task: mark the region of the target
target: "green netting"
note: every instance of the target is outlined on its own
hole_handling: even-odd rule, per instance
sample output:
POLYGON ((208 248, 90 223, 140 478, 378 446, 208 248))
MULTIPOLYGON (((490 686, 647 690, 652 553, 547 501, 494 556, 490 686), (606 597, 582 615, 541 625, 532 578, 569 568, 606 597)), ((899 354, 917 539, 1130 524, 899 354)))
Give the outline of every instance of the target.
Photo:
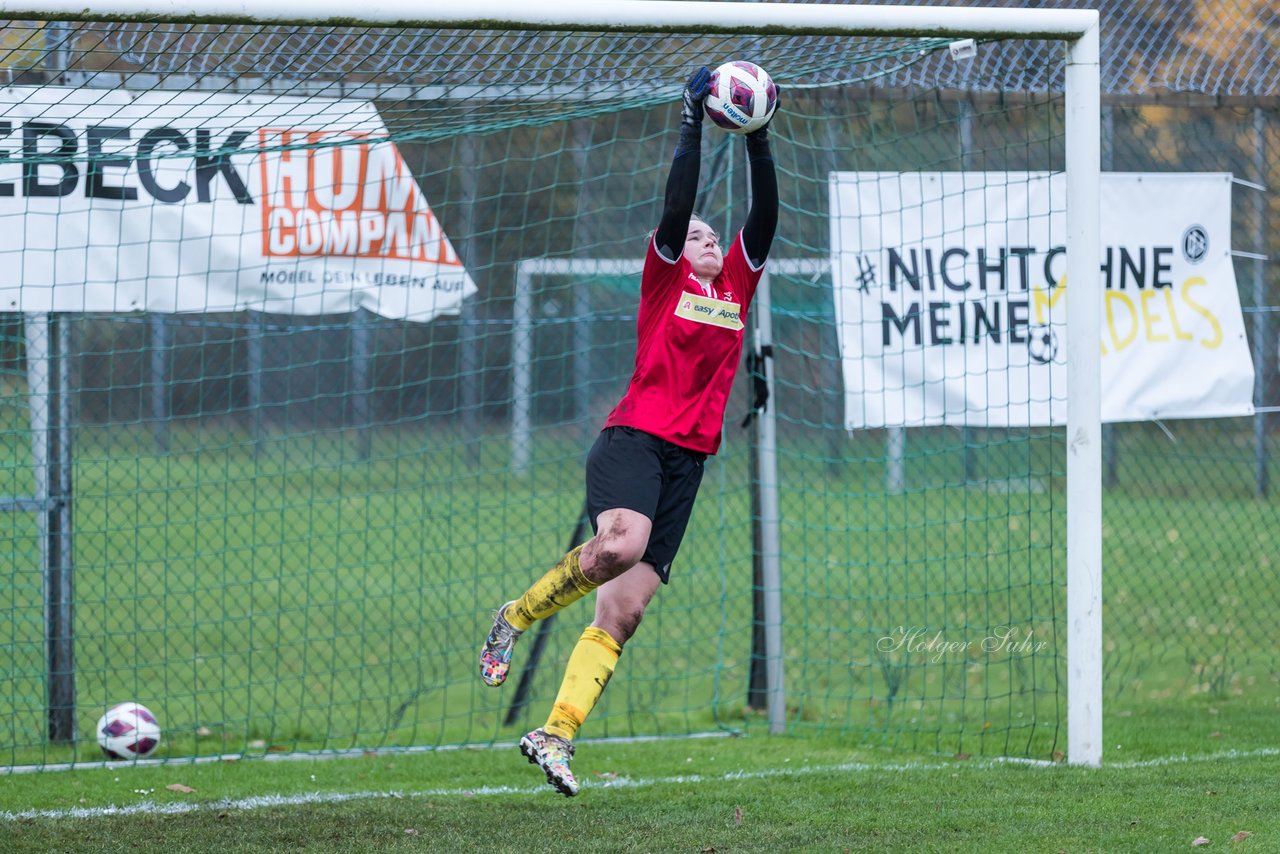
MULTIPOLYGON (((0 554, 0 764, 97 760, 92 725, 107 704, 138 699, 161 715, 164 758, 275 750, 441 746, 506 741, 542 721, 588 609, 558 617, 525 707, 506 725, 512 691, 483 688, 474 661, 492 610, 562 554, 581 510, 583 455, 633 370, 636 277, 616 272, 528 274, 527 314, 518 314, 521 264, 536 259, 637 264, 660 209, 681 82, 695 62, 751 56, 782 83, 784 111, 773 125, 783 207, 772 275, 781 512, 787 720, 793 731, 843 734, 851 743, 1049 758, 1064 749, 1064 440, 1060 429, 911 429, 898 457, 888 431, 846 432, 830 272, 829 175, 832 171, 1062 170, 1061 52, 1053 44, 989 44, 1004 64, 957 89, 939 41, 318 30, 155 24, 10 26, 8 67, 17 83, 38 88, 305 98, 371 103, 478 290, 453 313, 419 324, 360 312, 188 311, 178 314, 61 312, 72 401, 76 743, 48 739, 41 529, 27 504, 35 488, 23 318, 11 311, 0 331, 0 434, 10 546, 0 554), (1012 66, 1031 91, 988 93, 1012 66), (532 371, 526 397, 518 398, 513 377, 522 360, 532 371), (512 426, 522 406, 530 419, 525 437, 512 426)), ((1267 571, 1276 547, 1273 505, 1254 498, 1252 424, 1236 420, 1157 426, 1117 426, 1106 522, 1107 702, 1119 714, 1198 713, 1205 700, 1273 711, 1276 590, 1267 571)), ((741 377, 726 420, 726 446, 711 464, 671 586, 662 590, 584 736, 662 735, 765 726, 748 702, 753 650, 751 433, 739 426, 750 407, 741 377)), ((1199 106, 1171 118, 1159 106, 1115 106, 1115 169, 1249 169, 1239 117, 1199 106)), ((742 222, 747 189, 740 145, 707 127, 700 211, 726 234, 742 222)), ((25 151, 13 125, 8 168, 86 167, 90 149, 25 151)), ((195 187, 196 121, 181 126, 190 148, 156 148, 195 187)), ((0 200, 6 229, 25 220, 20 170, 0 200)), ((258 147, 263 153, 361 145, 327 138, 258 147)), ((112 170, 110 184, 139 186, 137 159, 112 170)), ((213 194, 232 191, 222 172, 209 179, 213 194)), ((251 216, 225 228, 262 228, 251 216)))

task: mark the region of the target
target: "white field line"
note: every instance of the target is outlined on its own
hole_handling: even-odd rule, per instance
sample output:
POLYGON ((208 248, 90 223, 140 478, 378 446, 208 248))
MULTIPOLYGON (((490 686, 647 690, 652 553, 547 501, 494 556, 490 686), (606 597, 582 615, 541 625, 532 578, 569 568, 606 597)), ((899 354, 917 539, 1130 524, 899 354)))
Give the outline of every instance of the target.
MULTIPOLYGON (((39 819, 77 819, 145 814, 167 815, 214 811, 249 811, 273 807, 322 805, 364 800, 517 795, 548 793, 547 785, 540 784, 526 787, 494 786, 426 789, 414 791, 373 791, 334 793, 315 792, 292 795, 267 795, 200 803, 142 801, 131 805, 18 811, 0 811, 0 822, 39 819)), ((957 761, 877 764, 858 762, 732 772, 716 775, 691 774, 657 778, 619 778, 589 781, 589 789, 628 789, 663 785, 708 784, 737 781, 845 773, 939 771, 956 770, 957 761)), ((1192 756, 1185 755, 1105 765, 1109 769, 1134 769, 1213 761, 1280 756, 1280 748, 1264 748, 1252 751, 1230 751, 1192 756)), ((966 767, 991 768, 1008 764, 1028 764, 1040 767, 1073 767, 1062 764, 1020 759, 998 758, 964 761, 966 767)), ((1090 774, 1097 769, 1080 769, 1090 774)))

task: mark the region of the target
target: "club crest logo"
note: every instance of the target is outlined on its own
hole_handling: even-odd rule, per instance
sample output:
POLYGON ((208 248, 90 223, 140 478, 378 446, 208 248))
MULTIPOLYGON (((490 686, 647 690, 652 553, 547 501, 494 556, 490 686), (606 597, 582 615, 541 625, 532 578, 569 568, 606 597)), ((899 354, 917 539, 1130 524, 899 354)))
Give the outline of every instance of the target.
POLYGON ((1187 228, 1182 237, 1182 248, 1185 259, 1192 264, 1200 264, 1208 254, 1209 246, 1209 239, 1207 231, 1203 226, 1196 224, 1187 228))

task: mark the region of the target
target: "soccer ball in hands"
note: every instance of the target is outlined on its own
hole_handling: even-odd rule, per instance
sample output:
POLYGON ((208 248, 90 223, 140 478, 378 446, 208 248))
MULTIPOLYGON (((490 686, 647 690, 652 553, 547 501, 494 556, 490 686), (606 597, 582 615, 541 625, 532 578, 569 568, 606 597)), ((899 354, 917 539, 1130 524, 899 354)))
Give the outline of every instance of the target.
POLYGON ((125 702, 112 707, 99 719, 96 729, 98 742, 107 758, 115 760, 142 758, 154 752, 160 741, 160 727, 154 714, 143 705, 133 702, 125 702))
POLYGON ((732 133, 749 133, 762 127, 770 120, 777 106, 777 88, 767 72, 755 64, 744 61, 733 61, 722 64, 712 72, 709 82, 709 92, 704 103, 705 113, 717 126, 732 133))

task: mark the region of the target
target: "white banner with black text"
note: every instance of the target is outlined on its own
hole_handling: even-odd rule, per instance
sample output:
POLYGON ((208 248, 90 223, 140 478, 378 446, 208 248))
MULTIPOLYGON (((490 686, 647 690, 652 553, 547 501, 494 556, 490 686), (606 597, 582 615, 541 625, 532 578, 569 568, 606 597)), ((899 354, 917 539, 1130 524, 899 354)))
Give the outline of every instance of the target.
POLYGON ((477 290, 373 105, 366 101, 190 92, 96 90, 50 87, 9 87, 0 94, 0 247, 0 258, 11 273, 0 281, 0 297, 8 310, 30 312, 222 312, 248 309, 283 314, 347 313, 361 307, 381 316, 422 321, 458 312, 463 299, 477 290))
MULTIPOLYGON (((832 173, 830 185, 833 292, 843 370, 847 428, 941 425, 991 427, 1059 425, 1066 423, 1066 320, 1065 177, 1060 173, 832 173)), ((1102 177, 1102 263, 1097 286, 1103 288, 1101 408, 1104 422, 1251 415, 1254 375, 1230 253, 1231 176, 1227 174, 1106 174, 1102 177)))

